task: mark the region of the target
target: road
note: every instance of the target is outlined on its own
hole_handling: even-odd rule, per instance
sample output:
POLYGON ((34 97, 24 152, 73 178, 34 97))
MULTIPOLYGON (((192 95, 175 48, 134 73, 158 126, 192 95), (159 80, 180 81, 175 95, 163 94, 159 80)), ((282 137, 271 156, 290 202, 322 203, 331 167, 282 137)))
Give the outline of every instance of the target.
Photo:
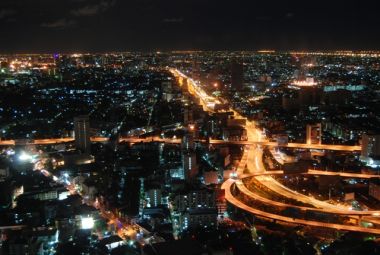
MULTIPOLYGON (((361 146, 335 145, 301 144, 303 143, 289 143, 286 145, 279 145, 275 142, 263 141, 258 140, 259 136, 254 133, 259 131, 255 131, 253 122, 248 122, 246 125, 248 137, 252 137, 247 141, 237 141, 215 140, 209 140, 210 144, 221 145, 255 145, 276 147, 276 146, 292 148, 314 149, 323 150, 350 151, 361 151, 361 146)), ((179 143, 182 141, 179 139, 161 138, 157 136, 153 137, 142 138, 132 137, 124 137, 120 138, 120 142, 129 142, 133 143, 144 142, 153 142, 151 141, 166 143, 179 143)), ((70 138, 59 138, 37 139, 30 141, 25 142, 20 140, 20 145, 39 145, 44 145, 66 143, 74 141, 74 138, 68 137, 70 138)), ((0 146, 14 146, 18 141, 16 140, 0 140, 0 146)), ((91 142, 105 142, 109 141, 109 137, 91 137, 91 142)), ((197 140, 194 142, 207 142, 204 140, 197 140)))
MULTIPOLYGON (((335 205, 301 194, 290 189, 278 182, 270 176, 261 174, 266 173, 262 160, 262 146, 279 146, 274 142, 268 142, 260 130, 256 126, 254 122, 246 120, 247 141, 229 142, 233 144, 245 145, 243 155, 236 172, 238 180, 228 179, 222 186, 225 191, 225 196, 228 202, 239 208, 257 215, 276 220, 304 225, 330 228, 338 230, 342 230, 362 232, 380 234, 380 229, 372 229, 356 226, 327 223, 317 221, 291 218, 262 211, 247 205, 232 195, 231 189, 235 182, 239 183, 238 188, 240 187, 246 195, 254 195, 258 200, 258 196, 249 190, 242 187, 241 177, 252 175, 258 175, 253 177, 261 184, 265 186, 270 190, 281 195, 294 200, 299 201, 305 204, 311 204, 319 211, 332 213, 337 212, 344 214, 354 213, 348 206, 342 205, 335 205)), ((197 97, 204 103, 203 106, 206 111, 213 112, 210 108, 207 102, 214 99, 204 92, 199 85, 182 73, 174 69, 169 69, 175 77, 187 78, 188 86, 193 88, 196 93, 190 93, 197 97)), ((357 151, 361 150, 360 146, 328 145, 314 145, 294 143, 289 143, 285 147, 324 150, 334 150, 357 151)), ((281 205, 268 199, 264 201, 267 205, 279 206, 281 205)), ((233 109, 229 109, 234 113, 235 118, 245 118, 233 109)), ((216 144, 225 144, 225 141, 214 141, 209 142, 216 144)), ((371 213, 375 213, 376 217, 379 212, 375 211, 371 213)), ((285 208, 290 205, 284 204, 285 208)), ((323 174, 320 172, 313 172, 315 173, 323 174)))
MULTIPOLYGON (((303 173, 299 173, 299 175, 313 175, 322 176, 339 176, 345 178, 361 179, 380 178, 380 175, 376 174, 361 174, 355 173, 341 172, 337 172, 321 170, 317 170, 309 169, 308 172, 303 173)), ((241 178, 245 178, 253 176, 260 176, 281 175, 287 175, 291 176, 293 174, 285 174, 283 170, 272 170, 268 171, 257 173, 250 174, 248 173, 242 175, 241 178)))
POLYGON ((225 197, 228 202, 239 208, 243 210, 262 217, 277 221, 309 226, 325 228, 344 231, 350 231, 366 233, 370 233, 380 235, 380 229, 368 228, 361 227, 357 226, 346 225, 340 224, 327 223, 316 221, 306 220, 288 217, 270 213, 265 212, 252 207, 245 204, 236 198, 231 192, 232 186, 236 181, 230 179, 223 183, 222 187, 225 191, 225 197))
MULTIPOLYGON (((235 141, 211 140, 210 144, 235 144, 244 146, 244 153, 237 170, 238 179, 249 176, 253 176, 256 180, 273 192, 294 200, 299 201, 305 204, 310 204, 319 210, 327 212, 346 212, 348 215, 353 213, 347 206, 341 205, 335 205, 301 194, 290 189, 283 185, 267 174, 262 161, 263 154, 262 149, 263 146, 278 146, 277 142, 269 142, 258 128, 254 122, 248 120, 242 116, 235 110, 229 109, 234 114, 234 118, 239 119, 245 119, 246 121, 245 127, 247 131, 247 141, 235 141)), ((334 228, 336 229, 357 231, 362 232, 369 232, 374 231, 380 235, 380 230, 369 229, 360 227, 342 225, 338 224, 330 224, 286 217, 265 212, 250 207, 245 204, 236 198, 232 196, 230 188, 236 182, 233 180, 228 180, 223 184, 226 194, 226 199, 237 207, 267 218, 306 225, 334 228)), ((214 106, 221 102, 217 99, 210 96, 193 80, 182 73, 175 69, 169 69, 175 76, 187 81, 187 86, 190 93, 194 96, 198 98, 205 111, 214 112, 214 106)), ((289 143, 285 147, 324 150, 360 151, 360 146, 328 145, 314 145, 295 143, 289 143)), ((155 137, 142 138, 127 137, 119 140, 132 143, 146 142, 181 143, 181 139, 175 139, 155 137)), ((55 144, 68 142, 72 142, 73 138, 48 139, 34 140, 29 144, 55 144)), ((90 140, 96 142, 107 142, 109 138, 101 137, 95 137, 90 140)), ((0 141, 0 145, 15 145, 15 141, 10 140, 8 141, 0 141)), ((244 189, 240 187, 247 195, 252 195, 248 189, 244 189)), ((315 174, 323 175, 322 171, 315 170, 315 174)), ((272 202, 264 201, 268 204, 276 205, 272 202)), ((324 176, 330 173, 324 172, 324 176)), ((201 140, 197 142, 206 142, 201 140)), ((344 176, 342 172, 340 176, 344 176)))
POLYGON ((312 211, 329 213, 333 214, 348 215, 357 215, 355 216, 362 215, 371 216, 376 215, 380 215, 380 211, 358 211, 350 210, 352 211, 342 210, 336 210, 335 208, 331 209, 325 209, 315 208, 304 206, 299 206, 276 201, 266 198, 255 193, 248 189, 241 180, 236 180, 235 184, 239 191, 252 198, 253 199, 260 201, 266 204, 272 205, 281 208, 294 208, 299 209, 302 211, 312 211))
MULTIPOLYGON (((98 203, 94 202, 93 203, 83 199, 83 200, 87 205, 95 207, 99 212, 101 217, 107 220, 108 225, 114 225, 118 236, 125 240, 127 236, 130 239, 140 243, 141 246, 148 244, 152 242, 161 242, 165 241, 161 237, 155 236, 150 232, 144 228, 137 224, 131 223, 127 223, 125 219, 118 217, 112 211, 104 209, 104 206, 98 203), (144 234, 140 236, 139 233, 144 234)), ((73 184, 69 181, 63 181, 53 174, 45 169, 44 170, 43 164, 39 164, 40 160, 34 163, 35 164, 34 171, 39 171, 45 176, 54 180, 54 181, 64 185, 67 190, 72 194, 78 194, 82 196, 82 194, 78 192, 73 184)))

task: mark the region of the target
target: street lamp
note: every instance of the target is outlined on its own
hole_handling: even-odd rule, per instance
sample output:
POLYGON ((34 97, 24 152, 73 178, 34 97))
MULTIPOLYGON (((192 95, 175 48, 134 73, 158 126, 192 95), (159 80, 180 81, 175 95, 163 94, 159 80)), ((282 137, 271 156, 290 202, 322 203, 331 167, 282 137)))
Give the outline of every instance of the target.
POLYGON ((31 155, 24 152, 22 152, 18 157, 19 160, 22 161, 32 161, 33 159, 33 157, 31 155))
POLYGON ((92 229, 94 226, 94 219, 91 217, 85 217, 81 218, 81 228, 84 229, 92 229))

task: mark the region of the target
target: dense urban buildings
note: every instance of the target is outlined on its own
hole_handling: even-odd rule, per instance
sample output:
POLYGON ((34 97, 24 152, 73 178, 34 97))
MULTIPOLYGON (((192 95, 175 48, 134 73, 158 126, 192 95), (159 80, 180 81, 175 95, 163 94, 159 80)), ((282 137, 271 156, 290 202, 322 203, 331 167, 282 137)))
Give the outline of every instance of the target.
POLYGON ((81 54, 1 55, 0 90, 0 187, 2 192, 0 216, 1 254, 174 254, 185 246, 189 254, 343 254, 347 251, 375 253, 379 252, 380 218, 379 150, 380 52, 297 52, 215 51, 177 52, 127 52, 100 54, 81 54))
POLYGON ((379 1, 363 0, 344 1, 208 0, 65 0, 1 0, 0 8, 0 255, 314 255, 380 254, 380 36, 379 1))

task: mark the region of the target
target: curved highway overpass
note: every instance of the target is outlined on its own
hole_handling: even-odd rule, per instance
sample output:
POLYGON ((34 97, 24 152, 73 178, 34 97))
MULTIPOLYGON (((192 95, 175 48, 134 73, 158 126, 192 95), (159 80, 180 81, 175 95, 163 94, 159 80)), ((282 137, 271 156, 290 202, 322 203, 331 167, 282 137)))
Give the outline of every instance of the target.
MULTIPOLYGON (((260 183, 277 193, 289 198, 303 202, 305 204, 312 204, 316 208, 298 207, 301 209, 318 211, 344 215, 361 218, 364 215, 378 216, 379 211, 363 212, 351 211, 346 208, 337 206, 302 195, 284 186, 269 176, 263 176, 263 173, 267 174, 262 162, 262 155, 261 146, 279 146, 275 143, 266 141, 261 135, 254 122, 246 120, 246 126, 248 141, 242 141, 232 142, 229 144, 234 144, 245 145, 245 149, 237 170, 238 179, 244 176, 248 176, 257 175, 251 178, 256 178, 260 183)), ((236 198, 231 192, 232 185, 239 183, 238 187, 254 199, 258 199, 265 204, 271 206, 281 206, 285 208, 290 206, 290 205, 266 199, 246 189, 241 180, 236 180, 229 179, 221 186, 225 191, 225 196, 227 201, 237 207, 253 214, 274 220, 303 225, 328 228, 338 230, 363 232, 366 233, 380 234, 380 229, 368 228, 357 226, 328 223, 318 221, 292 218, 263 211, 248 205, 236 198)), ((197 83, 176 69, 170 69, 174 76, 187 79, 190 88, 191 86, 194 96, 198 97, 203 104, 204 109, 212 112, 208 107, 207 101, 210 98, 197 83)), ((311 149, 357 151, 361 150, 360 146, 326 145, 288 144, 288 147, 311 149)), ((340 175, 344 177, 355 177, 345 174, 319 171, 310 174, 329 175, 340 175)), ((239 118, 243 118, 239 113, 231 109, 235 117, 239 118)), ((365 175, 356 175, 355 178, 369 178, 365 175)), ((225 143, 225 141, 210 141, 219 144, 225 143)))
POLYGON ((230 179, 223 183, 222 187, 225 191, 225 197, 228 202, 241 209, 250 213, 272 220, 290 223, 309 226, 345 231, 352 231, 366 233, 370 233, 380 235, 380 229, 370 228, 366 228, 358 226, 345 225, 341 224, 328 223, 316 221, 306 220, 288 217, 266 212, 257 209, 247 205, 236 198, 231 192, 232 185, 236 182, 230 179))

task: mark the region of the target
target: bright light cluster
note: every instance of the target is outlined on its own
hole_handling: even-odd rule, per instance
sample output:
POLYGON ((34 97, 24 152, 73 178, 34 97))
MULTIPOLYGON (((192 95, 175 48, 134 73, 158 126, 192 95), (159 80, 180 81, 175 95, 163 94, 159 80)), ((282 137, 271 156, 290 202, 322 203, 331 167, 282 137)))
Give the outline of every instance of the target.
POLYGON ((81 228, 84 229, 92 229, 94 226, 94 219, 91 217, 83 217, 85 218, 81 218, 81 228))
POLYGON ((24 161, 32 161, 33 159, 32 155, 28 154, 24 152, 22 152, 19 156, 19 160, 24 161))
POLYGON ((297 80, 293 82, 293 85, 303 87, 309 87, 318 85, 318 83, 313 80, 315 79, 308 79, 304 80, 297 80))

